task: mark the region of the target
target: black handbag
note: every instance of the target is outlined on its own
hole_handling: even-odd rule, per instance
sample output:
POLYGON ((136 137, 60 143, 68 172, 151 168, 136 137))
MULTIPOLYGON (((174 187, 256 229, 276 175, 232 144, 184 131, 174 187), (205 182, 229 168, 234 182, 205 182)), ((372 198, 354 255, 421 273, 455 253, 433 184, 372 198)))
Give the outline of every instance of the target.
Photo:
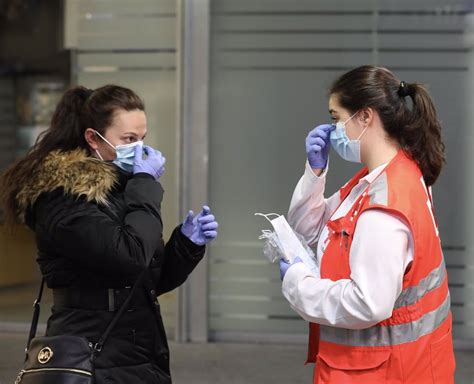
POLYGON ((84 337, 69 335, 47 336, 35 337, 40 310, 40 303, 44 286, 44 279, 42 280, 38 296, 34 303, 34 312, 27 344, 25 362, 16 379, 14 384, 94 384, 94 361, 100 352, 108 336, 120 317, 127 308, 138 286, 146 272, 146 269, 139 277, 127 297, 102 335, 97 343, 92 343, 84 337))

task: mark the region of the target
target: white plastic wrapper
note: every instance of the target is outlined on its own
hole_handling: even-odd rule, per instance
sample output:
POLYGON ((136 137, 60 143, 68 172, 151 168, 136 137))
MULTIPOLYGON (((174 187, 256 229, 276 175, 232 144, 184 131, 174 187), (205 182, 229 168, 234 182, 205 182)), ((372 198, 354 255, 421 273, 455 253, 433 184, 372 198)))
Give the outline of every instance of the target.
POLYGON ((266 258, 272 263, 284 257, 281 246, 279 243, 278 237, 274 231, 268 230, 262 230, 262 235, 258 237, 261 240, 265 240, 263 247, 263 252, 266 258))
POLYGON ((289 225, 284 217, 276 214, 277 218, 272 220, 268 219, 269 215, 257 214, 265 217, 273 226, 276 231, 266 230, 262 230, 262 235, 258 238, 265 241, 263 247, 263 252, 267 259, 272 263, 279 259, 283 259, 287 262, 293 262, 296 257, 299 257, 310 270, 314 274, 319 277, 319 267, 317 259, 313 251, 302 236, 293 230, 289 225))

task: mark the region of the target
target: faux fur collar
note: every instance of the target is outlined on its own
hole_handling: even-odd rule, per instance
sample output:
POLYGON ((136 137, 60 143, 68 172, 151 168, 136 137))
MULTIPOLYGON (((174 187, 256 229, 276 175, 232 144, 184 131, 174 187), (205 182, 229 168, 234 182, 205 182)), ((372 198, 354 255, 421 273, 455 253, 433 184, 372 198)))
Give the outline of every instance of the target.
POLYGON ((16 198, 20 214, 23 219, 28 207, 34 203, 42 192, 50 192, 59 188, 63 188, 65 193, 74 196, 83 196, 89 201, 94 201, 100 204, 107 204, 107 196, 117 181, 117 174, 113 167, 101 160, 91 157, 82 148, 67 152, 53 151, 37 166, 34 173, 31 178, 26 184, 22 186, 16 198))

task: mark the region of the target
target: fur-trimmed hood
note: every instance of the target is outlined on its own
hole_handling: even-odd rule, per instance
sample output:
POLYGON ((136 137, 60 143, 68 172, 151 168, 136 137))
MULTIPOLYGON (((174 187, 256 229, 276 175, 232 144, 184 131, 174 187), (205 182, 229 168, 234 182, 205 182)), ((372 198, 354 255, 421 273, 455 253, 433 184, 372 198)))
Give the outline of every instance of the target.
POLYGON ((42 193, 52 191, 59 188, 63 188, 65 193, 79 197, 84 197, 89 201, 94 201, 100 204, 107 204, 107 196, 117 182, 117 173, 113 167, 105 162, 88 155, 86 151, 82 149, 78 149, 68 152, 53 151, 36 167, 34 173, 29 181, 21 186, 16 198, 21 219, 24 219, 28 207, 32 205, 42 193))

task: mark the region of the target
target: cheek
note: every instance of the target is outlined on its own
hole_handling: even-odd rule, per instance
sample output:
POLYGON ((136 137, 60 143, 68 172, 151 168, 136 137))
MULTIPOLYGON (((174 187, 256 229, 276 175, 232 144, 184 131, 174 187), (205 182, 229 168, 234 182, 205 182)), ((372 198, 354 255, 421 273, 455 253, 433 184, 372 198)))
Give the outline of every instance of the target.
POLYGON ((358 136, 357 132, 357 128, 355 127, 351 124, 346 124, 346 133, 348 137, 350 140, 354 140, 357 139, 358 136))
POLYGON ((99 150, 101 155, 104 159, 105 160, 114 160, 116 157, 116 151, 110 147, 107 143, 101 143, 99 146, 99 150))

